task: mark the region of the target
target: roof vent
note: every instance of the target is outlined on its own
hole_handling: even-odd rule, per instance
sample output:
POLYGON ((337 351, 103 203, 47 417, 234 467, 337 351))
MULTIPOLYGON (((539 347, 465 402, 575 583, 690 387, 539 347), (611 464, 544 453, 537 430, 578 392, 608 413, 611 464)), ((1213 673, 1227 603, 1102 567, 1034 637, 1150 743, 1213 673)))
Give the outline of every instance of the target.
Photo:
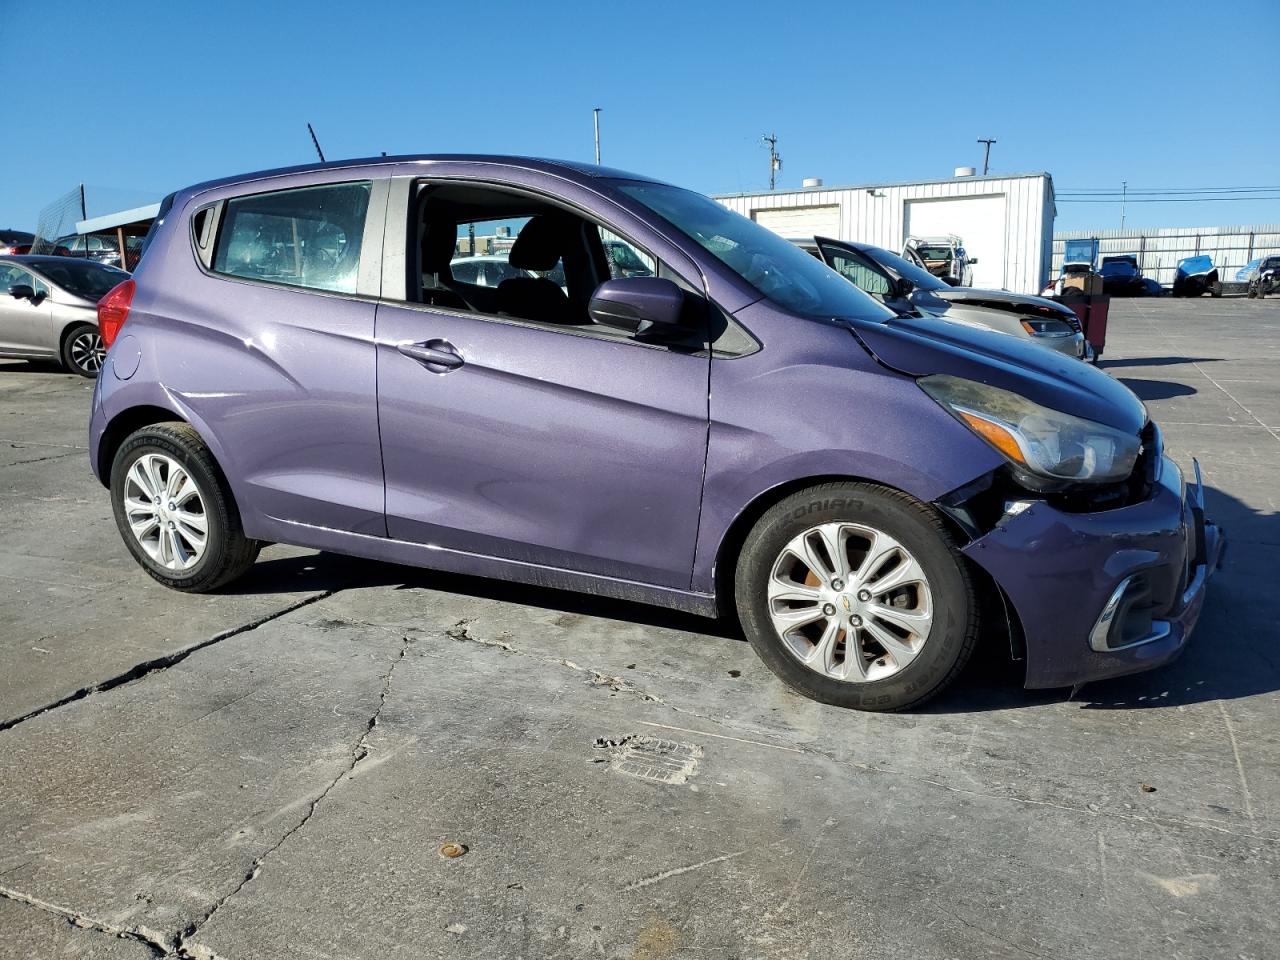
POLYGON ((803 189, 811 189, 818 188, 823 186, 823 180, 820 178, 812 177, 803 179, 802 183, 803 189))
POLYGON ((967 177, 973 177, 976 173, 976 168, 972 166, 959 166, 954 169, 954 175, 956 178, 967 177))

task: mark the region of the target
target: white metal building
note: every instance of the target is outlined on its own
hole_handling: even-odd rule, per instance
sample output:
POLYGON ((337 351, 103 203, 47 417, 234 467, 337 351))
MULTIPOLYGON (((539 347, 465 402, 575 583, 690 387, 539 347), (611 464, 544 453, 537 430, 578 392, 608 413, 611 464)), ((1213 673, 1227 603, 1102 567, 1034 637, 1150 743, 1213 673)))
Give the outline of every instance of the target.
POLYGON ((1048 172, 997 176, 957 176, 946 180, 839 187, 809 186, 803 189, 717 196, 719 202, 788 238, 821 235, 837 239, 866 242, 900 253, 908 236, 958 235, 977 262, 972 270, 974 286, 1034 294, 1041 292, 1050 272, 1055 211, 1053 182, 1048 172))

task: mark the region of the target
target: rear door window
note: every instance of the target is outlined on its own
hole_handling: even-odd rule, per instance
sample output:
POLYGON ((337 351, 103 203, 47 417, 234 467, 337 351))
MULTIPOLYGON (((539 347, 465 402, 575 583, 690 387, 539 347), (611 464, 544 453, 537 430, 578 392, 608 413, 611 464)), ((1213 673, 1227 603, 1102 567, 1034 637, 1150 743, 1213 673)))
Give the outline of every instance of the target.
POLYGON ((213 271, 238 277, 334 292, 353 293, 356 289, 365 223, 372 183, 365 181, 295 189, 228 199, 224 212, 213 261, 213 271))

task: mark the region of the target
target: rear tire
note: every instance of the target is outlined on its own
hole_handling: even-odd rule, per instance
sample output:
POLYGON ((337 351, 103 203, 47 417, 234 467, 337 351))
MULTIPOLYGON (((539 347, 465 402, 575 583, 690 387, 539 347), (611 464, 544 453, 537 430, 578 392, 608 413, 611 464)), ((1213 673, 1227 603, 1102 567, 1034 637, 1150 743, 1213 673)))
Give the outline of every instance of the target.
POLYGON ((978 605, 971 577, 955 543, 938 514, 907 495, 868 483, 843 482, 818 485, 791 495, 764 513, 746 539, 736 565, 735 590, 737 610, 748 640, 765 664, 787 684, 810 699, 842 707, 878 711, 903 710, 920 704, 939 693, 958 675, 974 649, 978 632, 978 605))
POLYGON ((68 331, 63 339, 61 354, 62 365, 69 371, 90 379, 95 379, 101 370, 106 351, 97 325, 85 322, 77 324, 68 331))
POLYGON ((156 580, 172 589, 195 593, 210 592, 234 580, 252 566, 261 548, 261 542, 245 537, 232 494, 211 453, 194 429, 185 423, 175 422, 146 426, 128 437, 115 455, 111 472, 111 498, 117 526, 125 543, 137 562, 156 580))

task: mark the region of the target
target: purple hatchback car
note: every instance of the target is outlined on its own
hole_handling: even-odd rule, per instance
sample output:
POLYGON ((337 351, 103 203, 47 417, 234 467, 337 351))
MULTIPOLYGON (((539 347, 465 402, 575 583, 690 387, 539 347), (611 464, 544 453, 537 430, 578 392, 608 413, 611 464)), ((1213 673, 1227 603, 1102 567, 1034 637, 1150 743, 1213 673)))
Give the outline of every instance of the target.
POLYGON ((1025 665, 1027 687, 1070 685, 1154 667, 1172 659, 1189 639, 1224 540, 1204 517, 1201 485, 1184 483, 1140 401, 1104 372, 1004 335, 891 313, 804 251, 699 194, 620 171, 527 158, 431 156, 355 161, 261 173, 198 185, 167 198, 136 274, 102 300, 99 325, 111 347, 93 399, 90 454, 128 548, 152 577, 177 590, 212 591, 245 572, 265 542, 283 542, 370 558, 619 597, 711 615, 736 615, 759 656, 788 684, 813 699, 868 710, 918 705, 955 678, 981 635, 998 636, 1025 665), (495 286, 464 283, 452 267, 469 256, 506 257, 513 274, 495 286))

